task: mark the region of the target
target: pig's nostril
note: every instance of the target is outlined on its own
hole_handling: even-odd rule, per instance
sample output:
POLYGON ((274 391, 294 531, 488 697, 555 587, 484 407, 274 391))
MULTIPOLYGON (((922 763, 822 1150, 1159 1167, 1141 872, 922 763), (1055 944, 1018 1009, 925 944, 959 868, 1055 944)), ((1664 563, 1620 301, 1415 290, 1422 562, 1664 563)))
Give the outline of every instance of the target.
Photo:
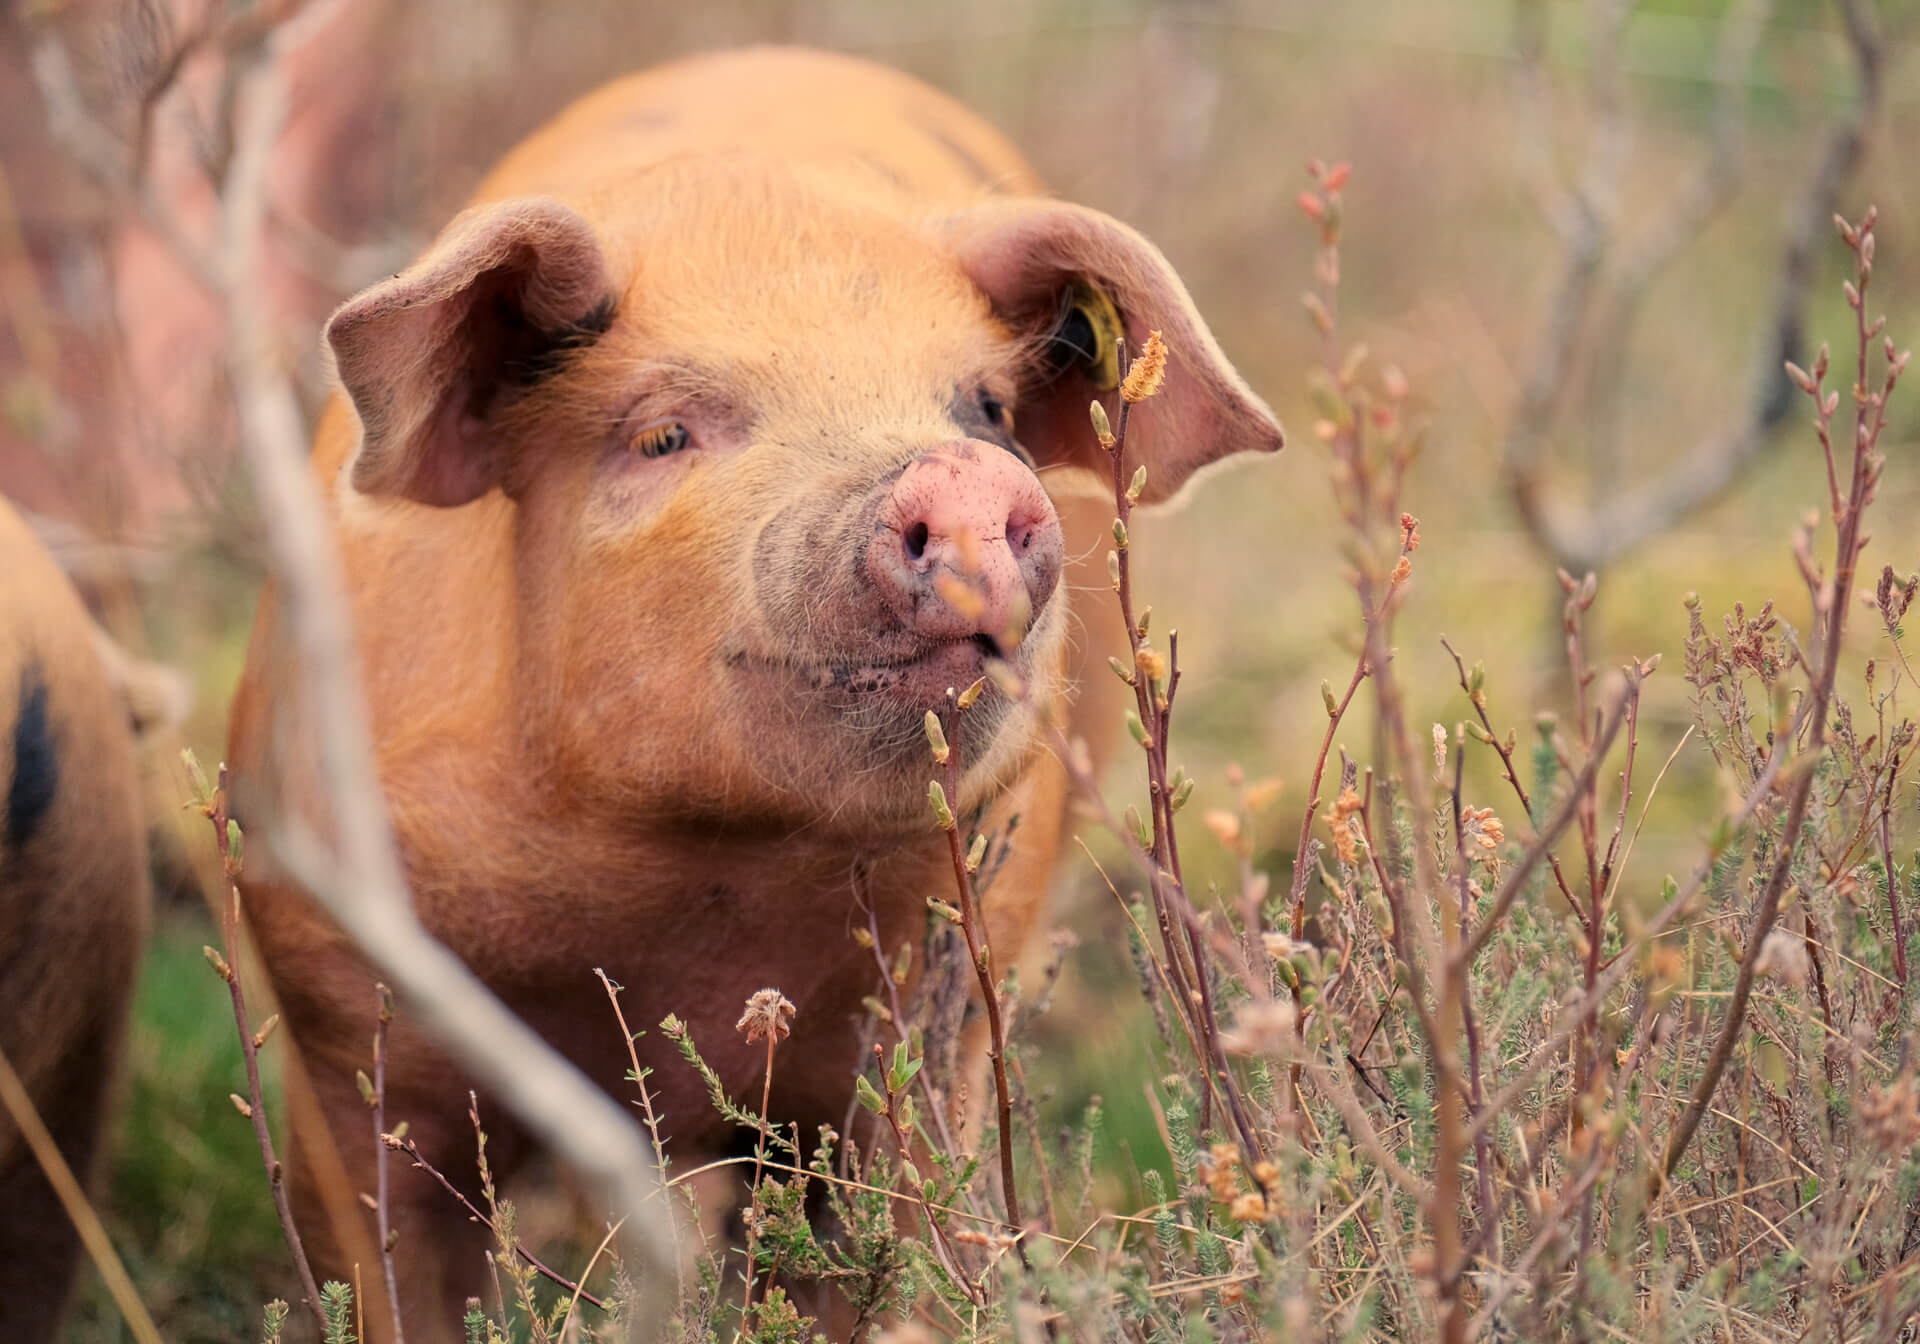
POLYGON ((907 555, 912 560, 918 561, 924 557, 929 538, 929 526, 924 522, 918 522, 909 527, 903 535, 903 539, 907 555))

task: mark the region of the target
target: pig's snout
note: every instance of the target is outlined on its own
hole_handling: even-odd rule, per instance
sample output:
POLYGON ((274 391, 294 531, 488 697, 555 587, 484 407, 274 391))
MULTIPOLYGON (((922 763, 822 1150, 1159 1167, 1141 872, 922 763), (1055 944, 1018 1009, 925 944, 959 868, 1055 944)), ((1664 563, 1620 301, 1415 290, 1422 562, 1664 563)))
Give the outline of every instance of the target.
POLYGON ((909 464, 880 502, 878 522, 868 556, 868 571, 906 627, 926 639, 966 639, 982 635, 996 644, 1022 636, 1057 588, 1064 560, 1064 538, 1053 505, 1031 469, 1011 454, 991 445, 968 443, 935 450, 909 464))

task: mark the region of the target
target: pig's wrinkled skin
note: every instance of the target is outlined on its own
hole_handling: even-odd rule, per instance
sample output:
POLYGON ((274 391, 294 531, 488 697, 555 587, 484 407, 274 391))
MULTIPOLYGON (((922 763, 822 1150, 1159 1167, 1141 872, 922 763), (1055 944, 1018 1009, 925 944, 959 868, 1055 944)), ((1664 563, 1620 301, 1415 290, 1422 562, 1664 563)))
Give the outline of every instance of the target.
MULTIPOLYGON (((626 1054, 592 967, 615 978, 681 1161, 734 1141, 653 1026, 676 1012, 732 1092, 756 1090, 764 1055, 733 1030, 747 996, 775 985, 799 1008, 773 1076, 772 1113, 806 1133, 845 1114, 876 962, 849 934, 874 912, 884 949, 922 942, 928 896, 952 897, 945 841, 929 819, 923 712, 975 678, 1012 621, 1032 620, 1012 658, 1042 700, 1058 697, 1115 642, 1101 544, 1113 511, 1082 467, 1109 470, 1085 423, 1097 381, 1052 339, 1079 283, 1112 297, 1134 348, 1160 328, 1174 352, 1166 390, 1136 416, 1130 459, 1148 464, 1150 502, 1223 454, 1280 447, 1280 427, 1223 358, 1164 259, 1137 235, 1097 212, 1041 199, 1034 175, 993 131, 946 98, 897 74, 838 55, 770 50, 698 58, 611 85, 574 106, 508 157, 418 264, 344 305, 328 328, 343 386, 319 428, 313 470, 331 506, 355 618, 384 791, 421 918, 516 1009, 608 1089, 627 1096, 626 1054)), ((356 1190, 372 1189, 373 1139, 352 1077, 368 1060, 374 1002, 368 967, 256 842, 244 888, 253 926, 356 1190)), ((991 688, 952 735, 963 771, 958 810, 985 807, 989 827, 1020 815, 1014 854, 986 897, 987 923, 1003 966, 1035 926, 1063 826, 1067 780, 1028 716, 991 688)), ((237 808, 263 838, 289 810, 323 814, 273 593, 267 593, 233 716, 237 808)), ((393 1182, 409 1340, 447 1338, 460 1299, 482 1282, 481 1235, 426 1178, 400 1171, 393 1182)), ((465 1080, 402 1012, 394 1031, 387 1108, 444 1172, 473 1185, 465 1080)), ((309 1159, 294 1153, 294 1196, 326 1272, 339 1271, 309 1159)), ((494 1172, 513 1169, 526 1146, 497 1107, 487 1114, 494 1172)), ((1105 673, 1077 709, 1104 738, 1117 716, 1105 673)))
MULTIPOLYGON (((95 1165, 149 912, 147 853, 127 703, 102 660, 93 623, 66 579, 14 511, 0 500, 0 1045, 69 1166, 84 1183, 95 1165)), ((79 1238, 26 1140, 5 1109, 0 1109, 0 1340, 57 1339, 80 1249, 79 1238)))

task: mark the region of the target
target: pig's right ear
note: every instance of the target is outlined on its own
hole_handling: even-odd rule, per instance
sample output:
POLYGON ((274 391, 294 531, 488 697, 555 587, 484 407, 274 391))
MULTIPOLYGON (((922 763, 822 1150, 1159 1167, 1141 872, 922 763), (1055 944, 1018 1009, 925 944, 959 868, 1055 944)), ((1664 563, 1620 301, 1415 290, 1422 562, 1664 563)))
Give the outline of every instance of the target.
POLYGON ((1119 380, 1118 338, 1137 354, 1152 330, 1162 331, 1174 367, 1163 391, 1128 426, 1125 470, 1148 466, 1143 500, 1153 503, 1171 496, 1198 469, 1233 452, 1276 452, 1285 438, 1276 417, 1228 362, 1169 263, 1151 243, 1115 219, 1085 207, 1044 200, 1004 197, 961 210, 938 223, 963 270, 986 296, 994 312, 1027 337, 1033 354, 1024 371, 1015 427, 1019 440, 1045 465, 1089 467, 1102 475, 1112 468, 1096 446, 1088 418, 1090 399, 1110 393, 1119 380))
POLYGON ((348 469, 352 488, 368 496, 404 498, 440 507, 462 505, 507 482, 509 464, 496 413, 553 368, 567 351, 594 341, 612 321, 613 299, 603 254, 587 220, 557 201, 529 197, 470 209, 454 220, 424 257, 402 273, 355 296, 334 313, 326 328, 339 376, 361 420, 364 438, 348 469))

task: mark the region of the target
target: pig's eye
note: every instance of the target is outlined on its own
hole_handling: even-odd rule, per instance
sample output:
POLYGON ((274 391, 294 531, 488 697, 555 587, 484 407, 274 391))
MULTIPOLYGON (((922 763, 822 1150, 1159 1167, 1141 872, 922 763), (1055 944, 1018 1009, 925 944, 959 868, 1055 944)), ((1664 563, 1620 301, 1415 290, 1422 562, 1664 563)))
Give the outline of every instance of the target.
POLYGON ((628 446, 630 451, 644 458, 662 458, 681 451, 691 446, 691 438, 684 425, 676 421, 660 421, 642 428, 629 439, 628 446))
POLYGON ((983 393, 980 398, 980 408, 987 421, 996 428, 1005 428, 1010 420, 1005 404, 995 397, 983 393))

